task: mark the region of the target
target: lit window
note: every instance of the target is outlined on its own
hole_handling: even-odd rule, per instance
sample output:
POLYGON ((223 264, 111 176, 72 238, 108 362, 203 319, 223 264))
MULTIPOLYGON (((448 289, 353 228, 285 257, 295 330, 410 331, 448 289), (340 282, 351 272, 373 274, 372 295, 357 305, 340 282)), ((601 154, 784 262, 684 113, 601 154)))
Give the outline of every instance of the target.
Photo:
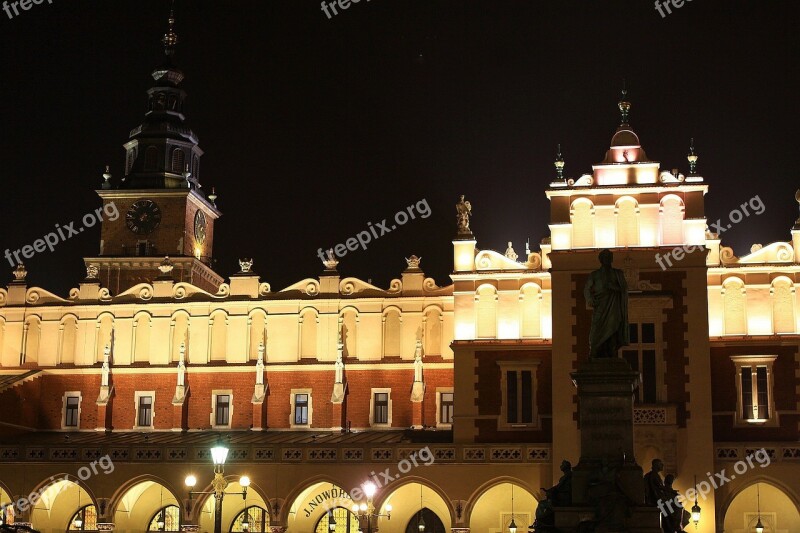
POLYGON ((636 402, 646 404, 656 403, 658 399, 657 361, 658 345, 656 341, 656 324, 653 322, 629 323, 630 339, 630 344, 622 350, 622 355, 628 362, 633 370, 640 374, 641 383, 636 393, 636 402))
POLYGON ((309 425, 309 394, 305 393, 294 394, 294 425, 309 425))
POLYGON ((374 416, 373 423, 378 424, 387 424, 389 417, 389 394, 384 392, 374 394, 374 416))
POLYGON ((441 392, 439 395, 439 424, 452 425, 453 421, 454 405, 454 392, 441 392))
POLYGON ((774 411, 773 398, 773 377, 772 366, 777 356, 731 356, 736 368, 737 390, 737 403, 736 420, 737 424, 757 424, 776 425, 778 421, 774 411))
POLYGON ((215 420, 214 425, 219 426, 230 426, 230 418, 231 396, 230 394, 215 394, 214 416, 215 420))
POLYGON ((174 505, 170 505, 158 510, 151 520, 149 525, 148 532, 166 531, 167 532, 176 532, 181 531, 180 526, 180 510, 178 506, 174 505))
POLYGON ((153 393, 136 393, 136 407, 137 411, 136 422, 136 426, 140 428, 148 428, 153 427, 153 404, 154 397, 153 393))
POLYGON ((64 400, 64 415, 63 424, 64 428, 78 428, 80 418, 79 414, 80 400, 80 393, 66 393, 64 400))
POLYGON ((524 429, 538 426, 538 418, 536 410, 535 394, 536 388, 536 372, 539 361, 534 361, 529 363, 511 362, 499 362, 501 369, 501 391, 503 402, 499 422, 500 427, 504 429, 524 429))
POLYGON ((72 517, 69 523, 68 531, 97 531, 97 513, 95 505, 87 505, 78 510, 72 517))

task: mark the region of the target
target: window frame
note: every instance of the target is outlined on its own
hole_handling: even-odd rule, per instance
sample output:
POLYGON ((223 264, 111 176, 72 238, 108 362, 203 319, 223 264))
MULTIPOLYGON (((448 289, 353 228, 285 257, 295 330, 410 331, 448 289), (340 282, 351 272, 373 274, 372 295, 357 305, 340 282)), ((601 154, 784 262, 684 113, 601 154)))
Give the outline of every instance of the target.
POLYGON ((71 431, 80 429, 82 395, 80 391, 66 391, 62 398, 62 412, 61 429, 71 431), (71 425, 67 424, 68 419, 67 416, 69 410, 68 401, 72 398, 77 398, 78 402, 76 409, 76 425, 71 425))
MULTIPOLYGON (((538 368, 541 362, 540 360, 532 360, 528 361, 497 361, 500 371, 501 406, 498 418, 498 429, 506 431, 528 431, 532 429, 539 429, 541 426, 538 411, 538 403, 536 398, 539 389, 538 382, 538 368), (531 371, 531 423, 519 422, 508 422, 508 404, 507 399, 508 391, 507 374, 512 371, 520 373, 526 371, 531 371)), ((522 396, 522 388, 517 388, 517 409, 521 408, 522 396)), ((521 380, 521 373, 517 379, 521 380)))
POLYGON ((154 427, 156 413, 155 412, 156 395, 155 391, 135 391, 134 400, 135 417, 133 429, 138 430, 153 430, 155 426, 154 427), (139 425, 140 419, 140 399, 146 397, 151 397, 150 412, 150 425, 139 425))
POLYGON ((291 408, 289 417, 290 427, 292 428, 305 429, 309 429, 312 427, 313 415, 313 403, 312 389, 308 388, 303 389, 291 389, 290 394, 290 402, 291 408), (307 395, 307 424, 300 424, 296 423, 296 398, 298 394, 303 394, 307 395))
POLYGON ((211 406, 210 423, 213 429, 228 429, 232 427, 233 409, 233 391, 229 389, 222 390, 214 389, 211 395, 211 406), (219 424, 217 420, 218 396, 228 396, 228 412, 227 423, 223 424, 219 424))
POLYGON ((620 354, 625 360, 625 352, 636 352, 638 368, 634 369, 639 374, 640 382, 635 392, 635 404, 639 406, 663 403, 664 394, 663 379, 663 335, 661 322, 655 316, 642 316, 629 319, 629 326, 637 327, 637 341, 621 348, 620 354), (648 351, 652 351, 654 357, 653 364, 654 396, 654 402, 645 402, 645 386, 649 377, 644 374, 645 359, 643 354, 648 351), (643 342, 644 324, 653 324, 653 342, 643 342))
POLYGON ((392 405, 391 388, 372 388, 370 395, 370 404, 369 421, 371 427, 391 427, 392 423, 392 405), (387 394, 387 400, 386 406, 387 410, 387 418, 386 422, 375 422, 376 406, 376 394, 387 394))
POLYGON ((455 404, 454 387, 437 387, 436 392, 436 410, 437 414, 436 423, 436 428, 443 428, 447 429, 452 428, 453 424, 452 420, 455 415, 455 404), (442 397, 443 394, 450 394, 454 397, 451 404, 452 408, 451 421, 449 422, 442 421, 442 408, 444 404, 442 397))
MULTIPOLYGON (((734 414, 735 427, 775 427, 779 425, 778 414, 775 408, 774 397, 774 378, 773 365, 778 355, 739 355, 730 357, 735 367, 736 399, 736 408, 734 414), (743 415, 744 403, 742 377, 742 368, 750 368, 755 370, 759 367, 765 367, 767 380, 767 410, 770 418, 764 419, 745 419, 743 415)), ((757 371, 752 374, 751 383, 754 405, 757 406, 758 379, 756 379, 757 371)))

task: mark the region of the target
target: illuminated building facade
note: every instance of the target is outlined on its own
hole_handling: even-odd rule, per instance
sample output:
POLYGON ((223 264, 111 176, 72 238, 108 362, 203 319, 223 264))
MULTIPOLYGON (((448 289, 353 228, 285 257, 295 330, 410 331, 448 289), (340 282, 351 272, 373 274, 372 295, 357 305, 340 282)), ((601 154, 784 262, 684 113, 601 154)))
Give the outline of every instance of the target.
POLYGON ((206 495, 189 498, 184 478, 195 475, 199 492, 211 490, 211 448, 221 435, 230 450, 226 467, 229 492, 243 492, 238 476, 246 474, 251 481, 245 496, 226 496, 221 520, 225 531, 320 532, 354 533, 365 523, 354 503, 375 510, 374 526, 387 533, 417 531, 422 520, 429 531, 506 533, 512 518, 522 531, 532 522, 540 487, 552 486, 562 459, 578 462, 580 429, 570 374, 587 355, 590 315, 581 291, 600 249, 610 248, 629 285, 631 344, 620 353, 641 375, 634 414, 637 461, 644 466, 661 457, 680 492, 724 469, 731 479, 701 500, 702 514, 697 531, 752 531, 758 517, 773 531, 800 532, 800 295, 800 219, 791 230, 791 241, 756 247, 739 259, 708 229, 703 197, 709 190, 692 153, 687 176, 649 159, 628 122, 629 102, 620 102, 622 119, 603 161, 578 179, 566 179, 562 157, 546 193, 551 205, 550 234, 538 250, 519 257, 510 246, 505 254, 478 249, 463 201, 454 246, 453 284, 441 287, 425 275, 415 256, 387 290, 339 274, 336 260, 327 261, 321 275, 278 290, 261 280, 247 260, 226 284, 210 267, 214 221, 222 215, 200 184, 198 138, 184 125, 182 74, 171 61, 177 38, 171 30, 164 38, 169 64, 154 71, 146 118, 126 142, 126 179, 116 184, 107 179, 98 193, 103 203, 114 202, 124 216, 103 222, 100 255, 86 258, 87 277, 65 298, 27 284, 24 266, 0 296, 0 503, 30 502, 4 511, 4 520, 30 524, 42 531, 211 531, 215 498, 206 495), (740 463, 763 447, 770 465, 752 464, 739 474, 740 463), (370 478, 379 486, 370 504, 360 487, 370 478))

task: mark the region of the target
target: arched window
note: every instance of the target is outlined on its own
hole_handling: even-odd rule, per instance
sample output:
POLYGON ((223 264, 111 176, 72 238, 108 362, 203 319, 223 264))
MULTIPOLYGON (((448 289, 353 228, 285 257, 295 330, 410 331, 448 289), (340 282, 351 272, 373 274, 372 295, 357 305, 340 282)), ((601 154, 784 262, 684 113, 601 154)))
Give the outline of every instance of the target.
POLYGON ((359 533, 359 529, 358 518, 350 511, 342 507, 336 507, 329 512, 324 514, 318 522, 313 533, 359 533), (330 530, 330 521, 332 517, 335 524, 335 528, 330 530))
POLYGON ((355 310, 349 309, 342 313, 341 319, 342 323, 342 332, 344 344, 344 357, 356 357, 357 323, 357 316, 355 310))
POLYGON ((150 341, 151 325, 150 316, 145 313, 141 313, 134 323, 134 336, 133 359, 134 364, 138 362, 143 363, 150 361, 150 341))
POLYGON ((528 283, 522 288, 520 296, 522 310, 521 331, 523 337, 532 338, 536 338, 541 337, 541 291, 539 286, 533 283, 528 283))
POLYGON ((90 504, 79 509, 71 518, 68 525, 67 531, 97 531, 97 514, 96 507, 90 504))
POLYGON ((144 171, 150 171, 157 170, 158 155, 158 148, 154 146, 148 146, 146 150, 145 154, 144 171))
POLYGON ((400 313, 396 310, 388 310, 384 316, 384 356, 400 356, 401 334, 401 322, 400 313))
POLYGON ((148 532, 156 532, 160 531, 173 532, 177 532, 181 531, 180 526, 180 510, 178 506, 174 505, 168 505, 157 511, 150 521, 148 529, 148 532))
POLYGON ((236 533, 240 532, 261 533, 270 533, 269 524, 270 520, 268 511, 258 506, 250 506, 237 515, 231 526, 230 531, 236 533))
POLYGON ((661 224, 662 244, 681 244, 684 242, 683 231, 684 207, 683 201, 677 196, 671 195, 662 199, 660 208, 661 220, 661 224))
POLYGON ((745 307, 746 303, 745 289, 743 282, 737 278, 730 278, 723 283, 724 321, 724 330, 725 334, 747 334, 745 307))
POLYGON ((443 523, 434 512, 427 508, 423 508, 415 513, 409 521, 404 533, 420 533, 420 531, 424 531, 424 533, 447 533, 443 523))
POLYGON ((476 295, 477 317, 477 338, 495 338, 497 329, 497 297, 496 290, 493 286, 485 285, 479 288, 476 295))
POLYGON ((784 278, 779 278, 774 281, 771 290, 773 309, 773 324, 775 333, 795 333, 796 328, 795 317, 795 289, 790 279, 784 278))
POLYGON ((302 313, 300 329, 301 327, 301 353, 300 351, 301 358, 315 358, 317 355, 317 315, 313 310, 309 309, 302 313))
POLYGON ((440 312, 435 309, 430 309, 425 315, 424 348, 425 355, 441 355, 442 333, 442 329, 441 316, 440 312))
POLYGON ((218 313, 211 318, 211 334, 210 349, 211 347, 210 359, 220 361, 226 360, 227 352, 227 316, 223 313, 218 313))
POLYGON ((578 199, 572 205, 571 215, 572 233, 572 248, 589 248, 594 246, 594 236, 595 232, 594 227, 593 213, 594 207, 590 200, 584 199, 578 199))
POLYGON ((616 207, 617 223, 617 245, 626 247, 629 246, 635 246, 639 244, 638 211, 638 207, 636 201, 632 198, 626 197, 619 200, 616 207))
POLYGON ((180 174, 184 173, 185 152, 180 148, 175 148, 172 153, 172 159, 171 164, 172 172, 180 174))

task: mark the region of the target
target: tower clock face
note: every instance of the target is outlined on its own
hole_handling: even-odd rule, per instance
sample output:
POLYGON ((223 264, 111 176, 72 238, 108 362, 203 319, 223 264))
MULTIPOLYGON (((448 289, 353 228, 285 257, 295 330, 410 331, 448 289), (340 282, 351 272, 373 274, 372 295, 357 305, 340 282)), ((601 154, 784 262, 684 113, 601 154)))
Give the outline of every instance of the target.
POLYGON ((143 199, 135 202, 130 208, 126 214, 126 224, 130 231, 138 235, 146 235, 152 232, 159 226, 161 219, 161 211, 157 204, 151 200, 143 199))
POLYGON ((195 215, 194 224, 194 233, 195 239, 197 243, 202 245, 205 242, 207 225, 205 214, 201 210, 197 210, 195 215))

